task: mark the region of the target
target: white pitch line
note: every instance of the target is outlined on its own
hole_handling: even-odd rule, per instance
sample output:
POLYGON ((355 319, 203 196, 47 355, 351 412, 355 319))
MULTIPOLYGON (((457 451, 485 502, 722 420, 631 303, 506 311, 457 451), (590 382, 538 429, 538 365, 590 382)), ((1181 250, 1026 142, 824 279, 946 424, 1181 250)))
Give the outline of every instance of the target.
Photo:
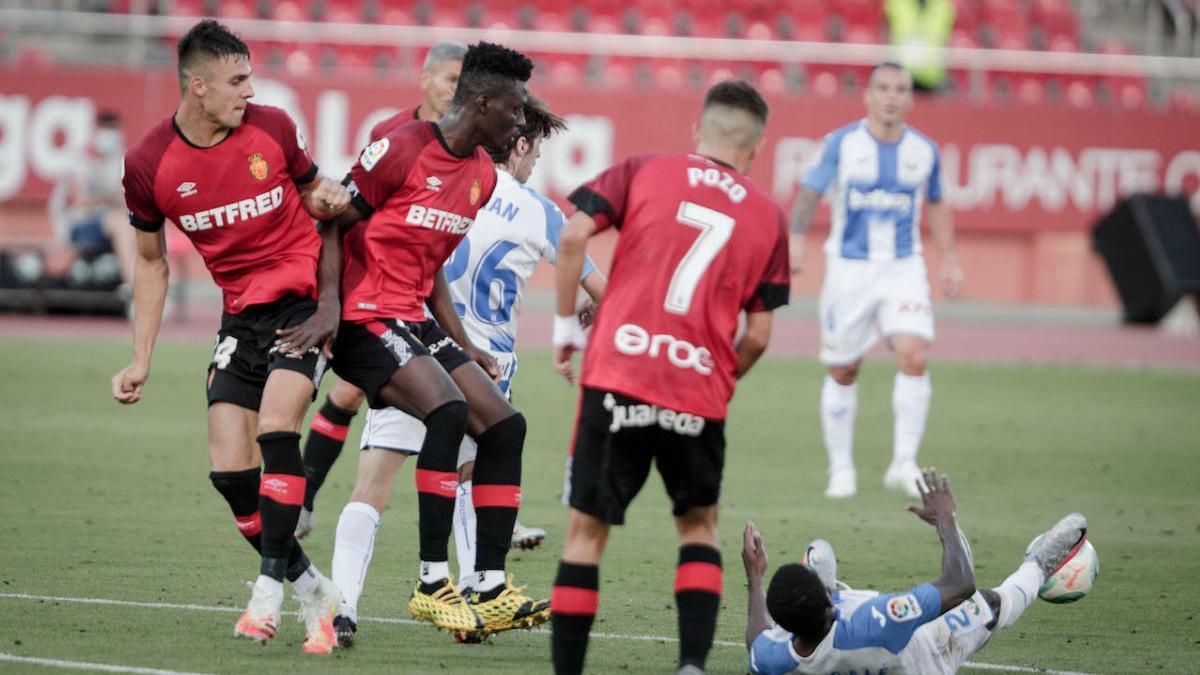
POLYGON ((56 659, 52 659, 18 656, 0 651, 0 662, 8 662, 76 670, 85 670, 118 673, 128 673, 140 675, 200 675, 200 674, 160 669, 106 664, 56 659))
MULTIPOLYGON (((130 607, 233 613, 240 612, 241 608, 190 604, 132 601, 101 598, 87 598, 37 595, 22 593, 0 593, 0 598, 130 607)), ((1042 673, 1046 675, 1096 675, 1091 673, 978 662, 966 662, 963 667, 984 670, 1025 673, 1042 673)), ((620 634, 608 633, 590 633, 595 638, 647 642, 679 642, 677 637, 620 634)), ((400 618, 363 616, 358 619, 365 622, 405 625, 424 625, 424 622, 400 618)), ((743 642, 724 640, 714 640, 714 645, 724 647, 744 647, 743 642)), ((531 632, 549 634, 547 629, 535 629, 531 632)), ((168 671, 144 671, 148 672, 170 672, 168 671)))

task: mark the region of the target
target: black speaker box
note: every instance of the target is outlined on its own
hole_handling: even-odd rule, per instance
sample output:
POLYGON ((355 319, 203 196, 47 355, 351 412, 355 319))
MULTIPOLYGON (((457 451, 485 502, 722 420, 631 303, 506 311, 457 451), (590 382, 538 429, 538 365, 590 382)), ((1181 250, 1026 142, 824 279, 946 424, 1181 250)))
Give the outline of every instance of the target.
POLYGON ((1093 244, 1106 263, 1123 305, 1125 321, 1133 323, 1157 323, 1185 294, 1200 293, 1200 230, 1185 198, 1156 195, 1135 195, 1124 200, 1097 222, 1093 229, 1093 244))

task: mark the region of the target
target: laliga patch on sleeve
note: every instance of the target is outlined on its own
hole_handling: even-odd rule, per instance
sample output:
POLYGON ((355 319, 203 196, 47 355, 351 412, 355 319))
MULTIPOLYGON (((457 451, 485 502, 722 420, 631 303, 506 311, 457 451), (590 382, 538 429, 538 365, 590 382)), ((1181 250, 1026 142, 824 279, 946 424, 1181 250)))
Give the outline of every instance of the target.
POLYGON ((303 150, 307 150, 306 141, 298 125, 296 128, 296 139, 299 149, 303 150))
POLYGON ((922 609, 915 595, 911 594, 906 594, 889 598, 886 604, 886 608, 888 616, 893 622, 906 622, 914 620, 918 618, 922 615, 922 609))
POLYGON ((360 157, 360 163, 365 171, 371 171, 378 161, 385 155, 389 148, 389 139, 385 137, 367 146, 362 153, 360 157))

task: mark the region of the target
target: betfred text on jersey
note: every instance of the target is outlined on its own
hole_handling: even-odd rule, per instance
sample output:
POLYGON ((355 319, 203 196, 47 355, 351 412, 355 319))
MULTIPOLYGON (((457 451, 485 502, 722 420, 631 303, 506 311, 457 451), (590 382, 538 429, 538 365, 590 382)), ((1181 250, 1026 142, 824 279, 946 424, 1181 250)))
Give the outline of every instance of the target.
POLYGON ((627 405, 617 404, 613 395, 609 393, 605 397, 603 402, 604 408, 612 413, 612 420, 608 429, 614 433, 623 428, 642 428, 657 425, 663 429, 683 436, 698 437, 704 429, 705 419, 699 416, 681 412, 649 404, 639 404, 627 405))
POLYGON ((734 177, 727 172, 712 168, 688 167, 687 174, 689 186, 694 188, 703 185, 716 188, 724 192, 734 204, 742 202, 747 197, 747 189, 736 181, 734 177))
POLYGON ((280 185, 251 199, 245 199, 218 207, 180 216, 178 225, 185 231, 198 231, 229 226, 239 220, 243 221, 264 215, 278 208, 283 202, 283 186, 280 185))
POLYGON ((632 356, 646 355, 653 359, 665 354, 669 363, 678 368, 691 369, 702 375, 711 375, 714 364, 711 353, 706 347, 698 346, 668 334, 651 334, 643 327, 630 323, 620 325, 614 335, 614 346, 620 353, 632 356))
POLYGON ((473 224, 473 219, 454 213, 420 205, 411 205, 406 218, 407 223, 452 234, 465 234, 473 224))

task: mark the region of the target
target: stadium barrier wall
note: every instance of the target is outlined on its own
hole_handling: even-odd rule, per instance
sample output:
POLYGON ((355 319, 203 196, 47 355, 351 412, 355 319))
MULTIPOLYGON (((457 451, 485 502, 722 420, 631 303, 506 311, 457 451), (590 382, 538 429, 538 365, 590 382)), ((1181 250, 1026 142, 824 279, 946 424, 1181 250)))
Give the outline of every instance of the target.
MULTIPOLYGON (((1200 213, 1200 116, 1188 112, 1105 108, 1076 109, 1065 105, 990 104, 919 99, 910 122, 940 144, 947 197, 955 212, 961 257, 968 276, 967 297, 976 300, 1034 304, 1113 305, 1116 297, 1098 259, 1091 253, 1087 232, 1093 221, 1128 193, 1163 192, 1188 195, 1194 210, 1200 213)), ((0 220, 0 237, 49 233, 40 210, 56 176, 68 169, 89 136, 95 110, 106 107, 121 112, 128 142, 133 142, 176 107, 179 89, 173 69, 139 70, 27 64, 0 67, 0 220)), ((536 74, 530 87, 569 119, 570 132, 547 143, 531 184, 560 201, 569 191, 616 160, 641 152, 688 149, 702 91, 539 87, 536 74)), ((319 165, 330 175, 340 175, 350 166, 374 122, 420 99, 415 82, 369 75, 295 77, 272 72, 255 75, 256 102, 282 106, 294 115, 319 165)), ((788 97, 773 98, 767 142, 751 174, 785 208, 790 208, 803 173, 826 132, 863 116, 859 98, 788 97)), ((829 217, 823 208, 810 239, 810 270, 796 279, 796 292, 815 295, 820 283, 819 240, 829 217)), ((931 251, 931 276, 937 273, 936 255, 931 251)), ((610 245, 600 247, 599 258, 605 259, 610 245)), ((533 283, 543 285, 548 279, 540 273, 533 283)))

